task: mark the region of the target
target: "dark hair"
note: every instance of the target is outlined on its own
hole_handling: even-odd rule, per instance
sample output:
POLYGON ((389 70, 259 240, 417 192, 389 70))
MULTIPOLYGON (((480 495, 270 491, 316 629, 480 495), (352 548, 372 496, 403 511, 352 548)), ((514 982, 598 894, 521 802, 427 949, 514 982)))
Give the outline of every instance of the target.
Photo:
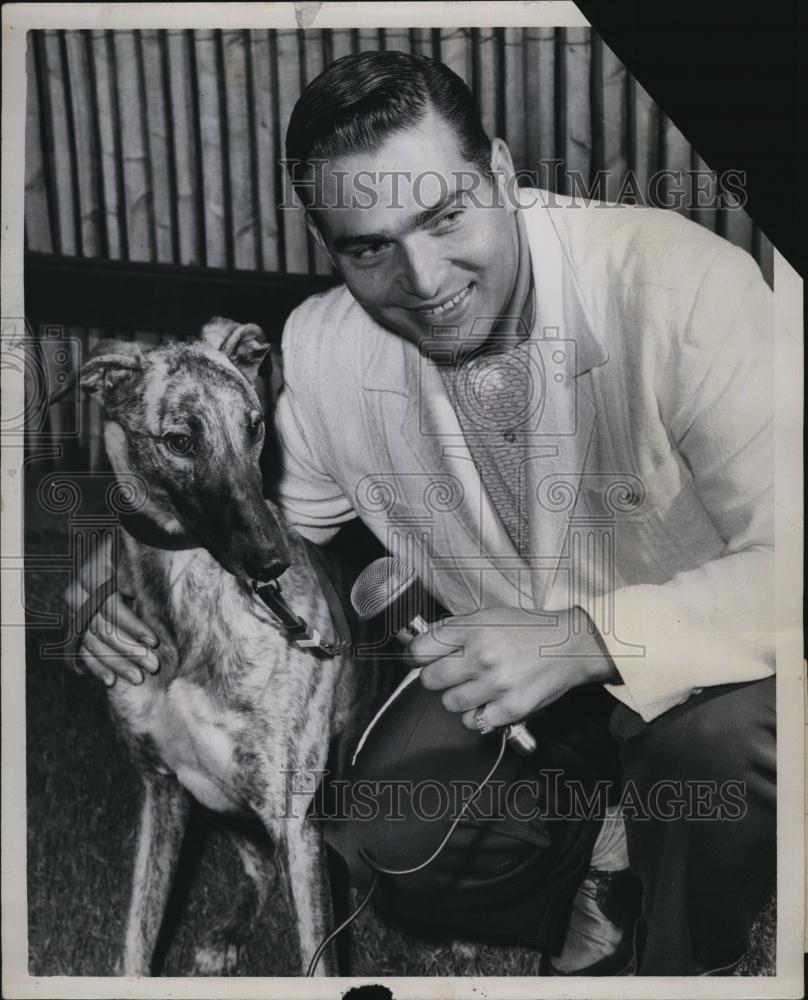
POLYGON ((304 89, 293 110, 286 134, 286 159, 293 185, 303 179, 309 161, 329 159, 344 154, 375 149, 392 134, 404 131, 420 123, 431 106, 453 129, 465 158, 489 175, 491 142, 484 129, 472 94, 462 79, 445 65, 426 57, 386 50, 364 52, 343 57, 331 64, 304 89))

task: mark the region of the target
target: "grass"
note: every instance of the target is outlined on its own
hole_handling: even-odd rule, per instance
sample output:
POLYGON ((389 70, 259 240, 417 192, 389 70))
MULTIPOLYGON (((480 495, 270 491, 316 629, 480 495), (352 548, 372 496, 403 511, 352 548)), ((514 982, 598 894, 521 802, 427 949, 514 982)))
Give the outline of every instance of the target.
MULTIPOLYGON (((60 659, 43 656, 43 645, 58 642, 59 631, 30 628, 27 637, 27 719, 29 970, 32 975, 111 975, 118 957, 127 907, 140 784, 114 733, 101 684, 70 672, 60 659)), ((194 817, 162 948, 162 974, 182 977, 193 973, 195 951, 248 883, 227 837, 200 812, 194 817)), ((520 948, 435 943, 387 924, 372 911, 364 911, 354 927, 351 942, 351 974, 358 976, 536 975, 539 954, 520 948)), ((244 919, 237 941, 239 959, 234 973, 244 976, 297 975, 297 958, 286 901, 279 889, 258 921, 244 919)), ((772 903, 757 922, 740 975, 771 975, 773 971, 775 909, 772 903)), ((58 572, 32 568, 26 575, 26 598, 30 616, 58 609, 66 578, 58 572)), ((29 533, 28 552, 64 554, 67 543, 62 525, 39 518, 36 530, 29 533)))

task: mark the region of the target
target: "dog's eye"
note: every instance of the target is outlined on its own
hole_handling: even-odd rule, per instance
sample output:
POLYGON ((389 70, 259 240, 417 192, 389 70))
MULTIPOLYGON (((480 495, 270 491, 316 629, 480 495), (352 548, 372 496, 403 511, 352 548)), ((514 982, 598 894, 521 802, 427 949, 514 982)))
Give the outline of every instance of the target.
POLYGON ((255 414, 251 416, 248 425, 248 433, 251 438, 257 438, 260 434, 263 428, 264 423, 263 418, 260 414, 255 414))
POLYGON ((189 455, 193 450, 193 442, 190 436, 182 434, 168 434, 163 437, 164 443, 169 450, 175 454, 180 455, 189 455))

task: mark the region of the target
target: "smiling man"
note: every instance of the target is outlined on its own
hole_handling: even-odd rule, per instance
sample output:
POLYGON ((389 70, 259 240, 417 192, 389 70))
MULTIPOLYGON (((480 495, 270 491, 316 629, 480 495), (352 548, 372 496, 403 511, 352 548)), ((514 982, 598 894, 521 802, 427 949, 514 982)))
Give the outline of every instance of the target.
MULTIPOLYGON (((314 235, 330 255, 345 285, 304 302, 289 318, 283 340, 285 386, 275 417, 285 465, 277 497, 291 524, 315 542, 325 542, 357 515, 392 552, 416 566, 428 589, 451 614, 407 648, 421 682, 406 685, 366 735, 351 772, 358 780, 480 781, 493 761, 489 730, 526 719, 540 746, 534 758, 505 753, 500 774, 513 784, 559 771, 571 784, 553 786, 540 814, 502 808, 486 821, 467 817, 427 868, 442 831, 409 808, 403 821, 335 823, 328 834, 361 885, 369 875, 360 847, 386 868, 421 870, 379 882, 388 911, 424 930, 531 944, 544 953, 546 972, 557 975, 685 975, 728 971, 743 957, 752 921, 773 889, 775 855, 774 648, 772 624, 771 295, 752 259, 725 241, 670 212, 576 203, 516 184, 507 145, 484 134, 471 94, 456 74, 437 62, 396 52, 370 52, 340 59, 308 86, 295 107, 287 134, 287 161, 314 235), (571 792, 573 785, 590 798, 604 778, 612 780, 610 804, 592 813, 571 792)), ((94 667, 106 663, 100 638, 92 635, 94 667)), ((121 630, 137 636, 137 623, 124 611, 121 630)))
MULTIPOLYGON (((321 541, 357 513, 387 546, 414 563, 452 616, 410 644, 409 659, 423 670, 374 727, 355 763, 357 777, 469 776, 446 745, 447 715, 457 713, 470 731, 529 718, 540 744, 545 733, 589 759, 590 783, 608 770, 609 741, 597 724, 602 688, 622 703, 611 713, 611 734, 620 741, 625 786, 639 791, 646 813, 628 812, 628 855, 619 819, 520 825, 510 815, 480 838, 465 883, 452 850, 416 878, 389 888, 389 907, 419 925, 526 941, 555 956, 545 967, 555 974, 615 974, 633 957, 634 890, 627 861, 642 884, 642 919, 636 936, 639 972, 682 975, 726 968, 742 957, 751 920, 773 887, 774 829, 772 638, 768 588, 772 551, 769 384, 770 294, 752 260, 720 239, 670 212, 582 205, 516 185, 508 146, 484 135, 469 91, 446 66, 391 51, 341 59, 310 84, 294 110, 287 135, 287 159, 312 227, 346 284, 307 302, 290 317, 284 337, 286 387, 277 412, 286 463, 279 499, 298 529, 321 541), (744 787, 743 819, 734 823, 670 807, 698 781, 706 788, 744 787), (452 495, 442 506, 423 501, 430 481, 452 495), (592 727, 582 741, 578 711, 592 727)), ((363 882, 357 851, 364 842, 388 868, 405 869, 429 857, 437 838, 434 827, 411 820, 406 836, 349 822, 330 835, 363 882)), ((461 757, 474 752, 458 734, 461 757)))

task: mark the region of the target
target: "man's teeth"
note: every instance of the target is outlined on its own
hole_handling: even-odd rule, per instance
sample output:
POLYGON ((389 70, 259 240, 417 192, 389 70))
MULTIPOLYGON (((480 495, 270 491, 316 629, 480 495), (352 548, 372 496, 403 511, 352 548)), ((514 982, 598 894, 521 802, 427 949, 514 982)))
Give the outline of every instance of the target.
POLYGON ((467 286, 451 299, 440 305, 424 311, 426 315, 439 315, 448 311, 456 306, 465 297, 469 290, 467 286))

